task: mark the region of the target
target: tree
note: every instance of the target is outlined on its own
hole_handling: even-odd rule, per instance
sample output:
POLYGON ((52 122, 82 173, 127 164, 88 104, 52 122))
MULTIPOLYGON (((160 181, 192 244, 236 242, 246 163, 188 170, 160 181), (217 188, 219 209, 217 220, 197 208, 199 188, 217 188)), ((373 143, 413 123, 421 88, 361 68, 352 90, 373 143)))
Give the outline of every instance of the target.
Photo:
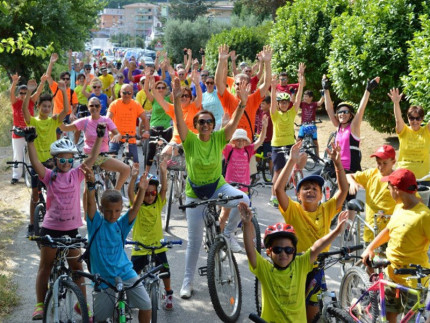
POLYGON ((188 20, 193 21, 197 19, 197 18, 206 14, 208 9, 208 5, 204 1, 200 0, 170 0, 169 9, 169 15, 175 19, 184 20, 188 20))
POLYGON ((252 13, 264 20, 266 17, 271 16, 272 20, 275 21, 277 9, 285 5, 288 2, 292 4, 293 0, 240 0, 234 3, 237 8, 236 14, 239 14, 245 8, 249 9, 252 13))

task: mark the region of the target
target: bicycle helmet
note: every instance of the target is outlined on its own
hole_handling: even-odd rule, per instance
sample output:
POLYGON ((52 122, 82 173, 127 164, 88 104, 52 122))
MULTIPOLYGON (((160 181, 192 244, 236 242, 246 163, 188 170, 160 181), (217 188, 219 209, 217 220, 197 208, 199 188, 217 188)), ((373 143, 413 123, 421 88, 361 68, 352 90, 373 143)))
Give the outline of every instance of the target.
POLYGON ((76 147, 73 143, 72 141, 67 138, 62 138, 58 140, 51 144, 50 149, 50 155, 55 156, 62 153, 68 153, 77 154, 78 152, 77 148, 76 147))
POLYGON ((266 228, 264 236, 264 244, 266 248, 269 248, 275 238, 283 237, 291 239, 295 249, 297 246, 297 237, 294 229, 292 225, 284 223, 277 223, 273 225, 270 225, 266 228))
POLYGON ((283 93, 278 93, 276 99, 278 101, 282 101, 287 100, 285 101, 290 101, 290 95, 287 93, 281 92, 283 93))
MULTIPOLYGON (((157 177, 158 176, 153 175, 149 173, 148 173, 147 177, 149 180, 149 184, 147 185, 153 185, 157 187, 157 189, 159 185, 159 181, 157 177)), ((141 178, 141 175, 139 175, 135 183, 135 192, 139 191, 138 190, 139 183, 141 178)))

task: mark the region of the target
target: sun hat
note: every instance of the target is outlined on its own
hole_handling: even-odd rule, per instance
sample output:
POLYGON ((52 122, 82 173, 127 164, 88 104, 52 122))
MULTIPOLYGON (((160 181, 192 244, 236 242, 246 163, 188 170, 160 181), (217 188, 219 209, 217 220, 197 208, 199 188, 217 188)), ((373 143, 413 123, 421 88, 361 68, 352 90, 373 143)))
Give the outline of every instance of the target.
POLYGON ((236 130, 233 135, 230 141, 233 141, 239 139, 244 139, 248 141, 248 143, 252 143, 251 142, 247 135, 247 131, 243 129, 236 129, 236 130))

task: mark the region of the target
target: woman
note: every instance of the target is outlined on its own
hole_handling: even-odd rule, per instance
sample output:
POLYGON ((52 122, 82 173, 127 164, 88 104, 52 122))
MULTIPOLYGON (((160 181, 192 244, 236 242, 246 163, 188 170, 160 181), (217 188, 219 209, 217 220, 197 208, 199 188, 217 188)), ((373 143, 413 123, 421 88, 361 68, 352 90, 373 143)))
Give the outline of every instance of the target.
POLYGON ((210 111, 215 115, 216 126, 214 130, 218 130, 221 129, 222 123, 222 119, 224 112, 223 107, 219 99, 214 83, 214 76, 207 76, 205 83, 207 91, 203 93, 202 100, 202 106, 204 110, 210 111))
MULTIPOLYGON (((241 249, 234 237, 234 230, 240 221, 240 217, 236 206, 242 201, 249 204, 249 198, 239 190, 226 183, 224 178, 221 174, 222 168, 222 150, 231 138, 245 109, 249 93, 249 88, 244 81, 239 86, 240 103, 228 124, 220 130, 213 132, 215 125, 215 118, 210 111, 202 110, 193 117, 193 127, 197 130, 197 134, 191 132, 185 120, 181 106, 183 92, 181 88, 179 79, 175 77, 173 87, 174 103, 177 129, 185 152, 188 178, 186 186, 186 204, 203 199, 202 193, 208 198, 212 198, 221 193, 229 196, 242 195, 243 199, 231 201, 223 206, 232 208, 229 220, 224 231, 225 235, 230 238, 230 244, 233 251, 238 247, 239 252, 241 249)), ((185 274, 180 294, 181 298, 190 298, 192 293, 192 285, 200 248, 202 243, 204 222, 203 215, 204 206, 193 208, 187 208, 186 212, 188 227, 188 242, 186 256, 185 274)))
POLYGON ((396 88, 391 90, 390 91, 389 96, 394 104, 394 112, 396 124, 396 133, 398 134, 400 146, 399 147, 399 155, 397 163, 397 168, 405 168, 413 172, 416 178, 419 179, 428 174, 430 170, 430 162, 429 158, 430 148, 430 123, 421 127, 424 116, 424 109, 420 106, 410 106, 407 112, 407 117, 409 122, 409 126, 406 125, 402 117, 400 106, 400 102, 403 94, 399 94, 399 90, 396 88))
POLYGON ((125 164, 119 160, 108 156, 106 154, 109 150, 108 140, 109 141, 108 131, 110 131, 113 136, 111 140, 116 143, 121 139, 121 135, 118 131, 116 126, 110 118, 101 115, 101 101, 96 97, 89 98, 88 105, 89 111, 91 115, 90 116, 74 121, 71 125, 63 124, 59 127, 63 131, 83 131, 85 136, 84 145, 84 153, 86 154, 90 153, 97 138, 96 128, 99 123, 105 123, 107 127, 101 147, 100 154, 97 158, 95 165, 99 165, 103 169, 115 172, 119 172, 119 177, 116 184, 115 189, 120 190, 130 174, 130 168, 125 164))
MULTIPOLYGON (((88 99, 94 97, 98 98, 100 103, 101 103, 101 108, 100 115, 105 117, 107 113, 107 109, 112 101, 114 100, 114 95, 109 98, 106 94, 102 92, 102 82, 96 77, 91 80, 90 84, 89 84, 92 89, 91 93, 87 92, 87 88, 89 80, 86 77, 84 85, 81 92, 88 99)), ((113 88, 114 84, 112 84, 113 88)), ((115 91, 111 91, 112 93, 115 91)))

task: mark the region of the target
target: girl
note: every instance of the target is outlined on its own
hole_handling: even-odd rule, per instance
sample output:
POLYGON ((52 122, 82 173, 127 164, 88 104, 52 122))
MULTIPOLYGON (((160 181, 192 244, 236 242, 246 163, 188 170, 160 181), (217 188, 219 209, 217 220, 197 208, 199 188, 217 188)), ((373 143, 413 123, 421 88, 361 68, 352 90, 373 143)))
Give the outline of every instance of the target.
MULTIPOLYGON (((102 82, 97 78, 93 78, 89 84, 92 89, 91 93, 87 92, 87 86, 89 82, 88 78, 86 78, 85 81, 84 85, 82 89, 82 94, 89 99, 93 97, 95 97, 99 99, 101 103, 101 109, 100 114, 105 117, 107 113, 107 109, 114 98, 113 96, 109 98, 106 94, 102 92, 102 82)), ((113 88, 114 84, 112 84, 113 88)))

